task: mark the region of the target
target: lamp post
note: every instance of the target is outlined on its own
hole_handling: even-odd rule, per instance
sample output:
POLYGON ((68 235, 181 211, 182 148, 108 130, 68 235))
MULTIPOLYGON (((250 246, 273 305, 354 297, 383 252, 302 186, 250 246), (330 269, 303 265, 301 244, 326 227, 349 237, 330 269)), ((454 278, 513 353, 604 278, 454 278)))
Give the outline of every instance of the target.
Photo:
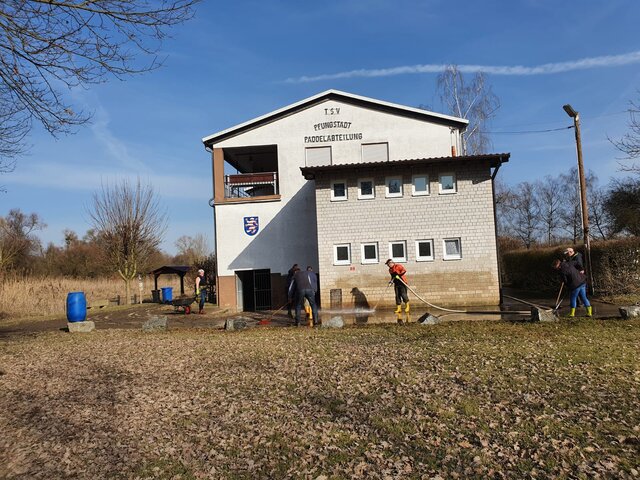
POLYGON ((586 192, 586 186, 583 163, 581 142, 579 113, 573 109, 571 105, 567 104, 562 107, 568 115, 574 120, 574 125, 577 153, 580 193, 583 231, 587 267, 587 271, 591 293, 593 293, 593 280, 591 260, 590 242, 589 237, 589 223, 586 192))

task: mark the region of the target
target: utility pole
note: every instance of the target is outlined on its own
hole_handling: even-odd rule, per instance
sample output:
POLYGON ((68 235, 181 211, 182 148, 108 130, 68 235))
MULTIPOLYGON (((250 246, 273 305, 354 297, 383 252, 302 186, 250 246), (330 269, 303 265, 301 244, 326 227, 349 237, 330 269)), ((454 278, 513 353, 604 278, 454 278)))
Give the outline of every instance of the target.
POLYGON ((568 115, 573 118, 575 134, 577 153, 579 180, 581 204, 583 231, 587 268, 588 282, 590 288, 590 293, 593 293, 593 278, 591 256, 589 233, 589 223, 586 190, 586 186, 583 163, 581 142, 579 113, 572 108, 568 103, 562 107, 568 115))

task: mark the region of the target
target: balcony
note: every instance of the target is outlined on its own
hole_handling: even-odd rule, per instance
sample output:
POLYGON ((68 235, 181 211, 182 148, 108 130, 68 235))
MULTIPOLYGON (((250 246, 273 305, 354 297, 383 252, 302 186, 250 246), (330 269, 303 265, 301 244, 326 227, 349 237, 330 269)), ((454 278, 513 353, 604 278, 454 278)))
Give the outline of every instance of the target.
POLYGON ((277 172, 254 172, 250 173, 241 173, 224 176, 225 199, 250 199, 256 197, 261 197, 278 195, 278 183, 277 172))

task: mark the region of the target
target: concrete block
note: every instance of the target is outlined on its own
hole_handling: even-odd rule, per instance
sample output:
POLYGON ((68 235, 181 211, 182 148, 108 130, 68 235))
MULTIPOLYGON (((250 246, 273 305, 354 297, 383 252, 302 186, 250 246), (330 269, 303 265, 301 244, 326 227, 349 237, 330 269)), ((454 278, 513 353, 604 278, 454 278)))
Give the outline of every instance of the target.
POLYGON ((619 307, 619 312, 623 319, 634 318, 640 317, 640 306, 625 306, 623 307, 619 307))
POLYGON ((425 326, 438 324, 440 321, 438 318, 430 314, 426 314, 418 319, 418 324, 425 326))
POLYGON ((245 317, 237 317, 233 318, 230 318, 225 321, 225 325, 224 329, 228 331, 241 330, 247 328, 248 325, 247 320, 252 320, 245 317))
POLYGON ((531 321, 540 322, 557 322, 559 319, 555 312, 551 310, 545 310, 533 307, 531 309, 531 321))
POLYGON ((151 318, 144 323, 142 327, 143 331, 149 332, 158 331, 167 331, 167 316, 151 316, 151 318))
POLYGON ((83 321, 79 322, 68 322, 68 331, 72 333, 87 333, 95 330, 95 323, 92 321, 83 321))
POLYGON ((344 326, 344 321, 342 317, 343 316, 333 316, 328 320, 322 321, 321 326, 323 328, 343 328, 344 326))

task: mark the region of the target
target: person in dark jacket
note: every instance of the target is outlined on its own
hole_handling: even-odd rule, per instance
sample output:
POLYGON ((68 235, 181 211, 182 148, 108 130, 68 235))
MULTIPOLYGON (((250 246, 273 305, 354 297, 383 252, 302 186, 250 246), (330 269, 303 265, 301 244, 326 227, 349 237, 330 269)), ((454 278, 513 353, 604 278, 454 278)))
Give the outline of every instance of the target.
POLYGON ((293 279, 294 274, 296 270, 299 270, 298 264, 296 263, 289 269, 287 274, 286 281, 286 293, 288 300, 287 306, 288 310, 288 316, 293 319, 292 310, 292 303, 290 298, 289 293, 293 279))
POLYGON ((295 322, 296 326, 300 326, 300 316, 305 297, 308 301, 312 311, 313 325, 315 326, 319 325, 319 320, 317 306, 315 301, 315 297, 317 288, 317 284, 314 271, 303 271, 297 268, 293 276, 288 297, 290 302, 295 300, 295 322))
POLYGON ((585 269, 582 254, 574 251, 573 247, 569 247, 565 249, 564 254, 566 257, 567 261, 571 263, 580 273, 585 273, 585 269))
POLYGON ((586 294, 586 275, 578 270, 571 262, 567 261, 562 262, 558 258, 553 262, 552 267, 557 270, 570 293, 570 310, 569 317, 574 317, 577 303, 577 299, 579 296, 586 308, 586 316, 591 317, 592 315, 592 308, 586 294))

